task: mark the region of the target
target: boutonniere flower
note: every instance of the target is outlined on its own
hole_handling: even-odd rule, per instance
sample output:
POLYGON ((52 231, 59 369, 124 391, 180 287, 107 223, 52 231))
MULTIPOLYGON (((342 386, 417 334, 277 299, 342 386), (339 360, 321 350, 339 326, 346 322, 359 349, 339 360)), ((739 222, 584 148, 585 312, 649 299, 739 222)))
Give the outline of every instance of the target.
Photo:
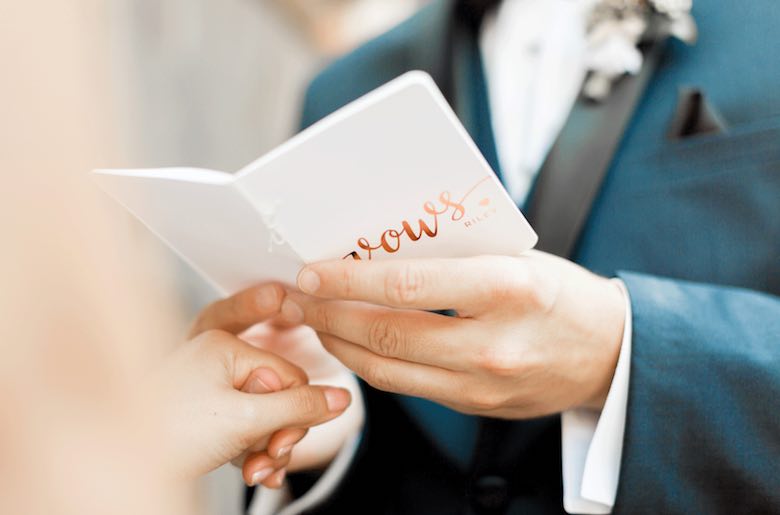
POLYGON ((642 54, 638 47, 643 42, 670 37, 675 37, 689 44, 695 43, 697 36, 697 27, 691 14, 692 0, 597 0, 593 6, 588 18, 587 33, 587 77, 583 87, 583 95, 594 101, 600 101, 607 97, 614 82, 625 74, 635 74, 640 71, 642 64, 642 54))

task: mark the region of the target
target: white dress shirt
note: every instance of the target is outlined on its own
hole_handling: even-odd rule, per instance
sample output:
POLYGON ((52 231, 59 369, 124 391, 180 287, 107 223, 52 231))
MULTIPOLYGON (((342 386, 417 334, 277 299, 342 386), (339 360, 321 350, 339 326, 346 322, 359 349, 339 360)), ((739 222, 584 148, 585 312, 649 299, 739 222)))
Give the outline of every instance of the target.
MULTIPOLYGON (((517 204, 523 203, 547 154, 564 124, 581 88, 588 56, 585 35, 586 11, 593 0, 504 0, 495 11, 487 14, 480 31, 479 44, 486 75, 494 135, 504 184, 517 204)), ((628 293, 621 281, 616 280, 624 292, 626 303, 626 321, 621 349, 614 377, 604 408, 601 412, 584 409, 573 410, 562 413, 562 470, 564 491, 563 506, 568 513, 610 514, 615 501, 620 469, 629 382, 631 343, 631 309, 628 293)), ((358 446, 359 436, 351 438, 317 484, 304 496, 289 504, 284 492, 276 492, 260 487, 250 508, 251 515, 283 514, 295 515, 325 499, 337 486, 348 470, 358 446)))
MULTIPOLYGON (((587 13, 593 4, 593 0, 504 0, 497 9, 485 16, 480 35, 480 46, 487 83, 493 130, 503 179, 509 193, 519 205, 525 201, 534 179, 565 122, 582 86, 589 57, 585 34, 587 13)), ((629 382, 631 343, 631 308, 628 293, 621 281, 617 280, 623 290, 626 301, 626 323, 617 367, 604 409, 600 413, 582 408, 562 413, 562 464, 565 510, 570 513, 601 514, 610 513, 615 501, 620 470, 629 382)))

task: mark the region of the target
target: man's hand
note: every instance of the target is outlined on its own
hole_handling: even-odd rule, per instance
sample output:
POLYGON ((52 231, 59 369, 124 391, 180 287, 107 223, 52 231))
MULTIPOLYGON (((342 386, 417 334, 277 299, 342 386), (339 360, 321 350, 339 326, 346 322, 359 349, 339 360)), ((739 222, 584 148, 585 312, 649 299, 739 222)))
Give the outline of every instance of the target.
POLYGON ((618 358, 624 323, 626 299, 618 285, 563 259, 535 251, 517 258, 490 256, 471 258, 371 262, 346 260, 319 263, 305 267, 298 277, 299 288, 306 293, 289 292, 282 306, 282 318, 292 323, 304 323, 316 329, 325 348, 370 384, 379 389, 430 399, 465 413, 506 418, 528 418, 559 412, 576 407, 603 408, 618 358), (428 312, 432 310, 456 310, 457 318, 428 312))

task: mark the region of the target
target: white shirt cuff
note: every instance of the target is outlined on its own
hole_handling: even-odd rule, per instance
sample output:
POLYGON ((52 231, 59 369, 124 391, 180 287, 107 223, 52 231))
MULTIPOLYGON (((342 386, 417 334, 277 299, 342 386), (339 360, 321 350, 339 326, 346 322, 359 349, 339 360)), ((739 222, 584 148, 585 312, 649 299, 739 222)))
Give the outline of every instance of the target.
POLYGON ((258 485, 247 515, 296 515, 312 508, 327 499, 339 485, 349 469, 362 438, 362 425, 361 429, 348 439, 334 459, 320 478, 308 492, 298 499, 291 502, 289 493, 285 487, 278 489, 270 489, 258 485))
POLYGON ((622 281, 614 279, 623 291, 626 302, 626 314, 621 348, 615 372, 602 413, 587 409, 574 409, 561 414, 562 434, 562 457, 564 497, 563 502, 565 511, 569 513, 588 514, 610 514, 616 499, 623 445, 629 384, 632 335, 632 314, 629 294, 622 281))

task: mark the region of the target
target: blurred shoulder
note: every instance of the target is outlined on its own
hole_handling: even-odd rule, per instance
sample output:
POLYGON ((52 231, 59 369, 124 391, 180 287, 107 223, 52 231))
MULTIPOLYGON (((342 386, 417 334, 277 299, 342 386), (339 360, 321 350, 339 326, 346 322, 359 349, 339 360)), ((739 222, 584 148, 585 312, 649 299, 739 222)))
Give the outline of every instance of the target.
POLYGON ((447 1, 435 1, 387 32, 371 40, 349 53, 331 62, 312 79, 305 94, 300 128, 305 128, 344 105, 396 77, 417 67, 416 55, 424 50, 422 46, 428 41, 443 38, 443 18, 446 14, 447 1))

